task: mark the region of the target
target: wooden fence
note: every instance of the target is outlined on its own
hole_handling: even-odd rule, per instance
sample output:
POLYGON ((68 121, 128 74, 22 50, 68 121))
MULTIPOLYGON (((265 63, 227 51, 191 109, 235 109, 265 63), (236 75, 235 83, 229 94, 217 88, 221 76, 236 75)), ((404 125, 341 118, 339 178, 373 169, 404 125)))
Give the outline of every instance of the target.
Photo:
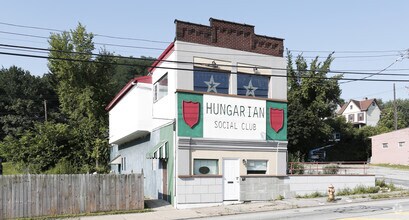
POLYGON ((103 175, 97 174, 80 174, 78 175, 20 175, 0 176, 0 219, 42 216, 53 216, 57 215, 87 213, 104 211, 123 210, 135 210, 144 208, 143 178, 143 174, 124 174, 120 175, 110 174, 103 175))

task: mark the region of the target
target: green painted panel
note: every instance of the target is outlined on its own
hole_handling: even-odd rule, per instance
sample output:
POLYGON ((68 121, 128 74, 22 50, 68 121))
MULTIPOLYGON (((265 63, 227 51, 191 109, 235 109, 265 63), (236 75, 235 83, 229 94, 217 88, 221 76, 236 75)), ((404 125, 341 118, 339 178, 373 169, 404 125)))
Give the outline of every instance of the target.
POLYGON ((167 167, 168 195, 169 195, 168 199, 171 204, 174 204, 174 190, 173 192, 174 186, 174 137, 173 124, 169 125, 160 129, 160 140, 163 141, 167 141, 168 143, 168 156, 167 167))
POLYGON ((287 103, 284 103, 267 101, 266 104, 267 117, 266 122, 266 126, 267 140, 279 140, 286 141, 287 139, 287 103), (279 109, 283 109, 284 111, 284 116, 283 127, 277 132, 273 130, 270 124, 270 108, 279 109))
POLYGON ((203 95, 199 94, 179 93, 178 94, 178 136, 191 137, 203 137, 203 114, 202 110, 203 100, 203 95), (199 122, 194 126, 192 128, 188 125, 186 123, 183 118, 183 101, 186 101, 199 102, 199 122))

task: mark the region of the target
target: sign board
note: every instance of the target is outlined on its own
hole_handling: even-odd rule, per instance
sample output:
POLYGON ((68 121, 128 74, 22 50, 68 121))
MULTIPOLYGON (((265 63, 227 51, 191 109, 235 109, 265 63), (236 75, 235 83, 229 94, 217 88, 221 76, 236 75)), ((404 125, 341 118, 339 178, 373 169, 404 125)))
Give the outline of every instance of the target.
POLYGON ((287 104, 285 103, 254 99, 213 95, 204 94, 182 93, 178 93, 178 135, 181 136, 222 139, 255 140, 286 140, 287 132, 287 104))

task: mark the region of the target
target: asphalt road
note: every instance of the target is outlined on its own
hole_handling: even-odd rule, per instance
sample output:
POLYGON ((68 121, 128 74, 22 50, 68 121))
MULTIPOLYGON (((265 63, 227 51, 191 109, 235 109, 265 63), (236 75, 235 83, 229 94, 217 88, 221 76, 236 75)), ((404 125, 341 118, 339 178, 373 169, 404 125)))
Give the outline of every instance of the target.
POLYGON ((406 188, 409 188, 409 170, 401 170, 389 168, 373 166, 372 165, 369 169, 368 174, 374 174, 376 177, 376 179, 383 179, 388 183, 393 183, 394 185, 406 188))
POLYGON ((262 212, 229 216, 223 216, 211 218, 207 218, 205 219, 222 220, 246 220, 250 219, 254 220, 281 219, 289 219, 318 220, 323 219, 327 220, 334 219, 349 219, 347 220, 357 219, 409 219, 409 199, 398 199, 394 200, 380 201, 371 202, 348 204, 338 205, 327 207, 321 207, 303 208, 287 210, 262 212))

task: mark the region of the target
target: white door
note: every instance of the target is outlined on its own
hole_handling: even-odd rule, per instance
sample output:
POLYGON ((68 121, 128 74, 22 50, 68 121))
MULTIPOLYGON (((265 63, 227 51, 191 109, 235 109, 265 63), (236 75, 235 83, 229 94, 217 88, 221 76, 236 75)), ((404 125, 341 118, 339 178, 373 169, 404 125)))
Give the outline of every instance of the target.
POLYGON ((224 159, 223 162, 223 175, 224 195, 224 200, 239 200, 239 189, 240 179, 239 172, 240 174, 239 160, 237 159, 224 159))

